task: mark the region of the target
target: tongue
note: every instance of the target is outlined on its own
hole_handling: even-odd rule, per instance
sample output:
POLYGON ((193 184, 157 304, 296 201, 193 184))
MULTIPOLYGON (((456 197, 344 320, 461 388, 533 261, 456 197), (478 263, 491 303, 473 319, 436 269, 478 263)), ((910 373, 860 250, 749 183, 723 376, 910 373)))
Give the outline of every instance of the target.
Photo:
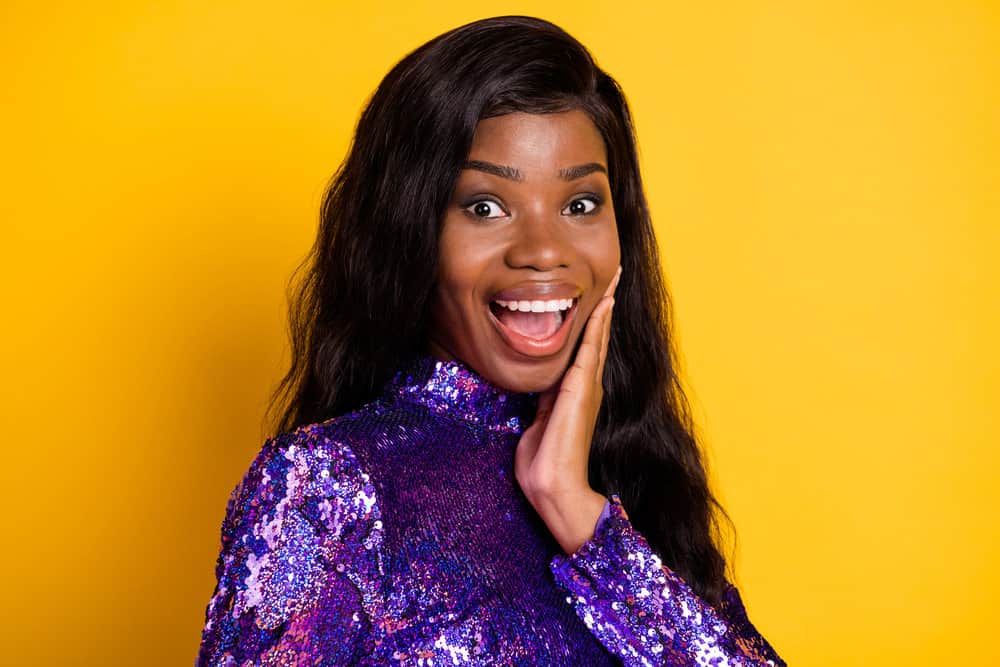
POLYGON ((537 339, 546 339, 557 331, 562 321, 562 312, 532 312, 512 311, 504 308, 497 318, 507 327, 524 336, 537 339))

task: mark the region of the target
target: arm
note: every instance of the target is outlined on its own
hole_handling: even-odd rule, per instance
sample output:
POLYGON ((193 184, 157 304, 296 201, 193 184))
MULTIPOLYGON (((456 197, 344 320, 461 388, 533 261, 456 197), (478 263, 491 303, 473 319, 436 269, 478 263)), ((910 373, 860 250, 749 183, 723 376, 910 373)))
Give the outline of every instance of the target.
POLYGON ((682 579, 663 564, 642 536, 634 529, 617 495, 612 495, 598 522, 593 537, 570 556, 558 555, 553 558, 551 568, 557 583, 565 590, 578 615, 607 649, 623 660, 627 667, 665 665, 677 666, 726 665, 743 667, 782 666, 786 665, 749 622, 735 588, 729 587, 720 612, 699 598, 682 579))
POLYGON ((371 625, 365 610, 365 590, 371 591, 377 575, 377 545, 381 538, 381 526, 373 488, 349 449, 322 437, 313 425, 269 439, 230 499, 222 529, 222 546, 216 567, 217 585, 207 608, 197 665, 287 664, 334 665, 354 663, 363 653, 371 625))

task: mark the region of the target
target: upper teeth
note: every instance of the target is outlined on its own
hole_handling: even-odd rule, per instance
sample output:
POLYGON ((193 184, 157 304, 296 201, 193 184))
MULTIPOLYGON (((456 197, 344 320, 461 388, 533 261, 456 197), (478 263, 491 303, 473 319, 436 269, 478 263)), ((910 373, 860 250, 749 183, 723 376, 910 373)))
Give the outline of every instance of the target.
POLYGON ((542 312, 568 310, 572 306, 574 299, 559 299, 555 300, 531 300, 509 301, 497 300, 496 303, 503 307, 513 311, 532 312, 542 312))

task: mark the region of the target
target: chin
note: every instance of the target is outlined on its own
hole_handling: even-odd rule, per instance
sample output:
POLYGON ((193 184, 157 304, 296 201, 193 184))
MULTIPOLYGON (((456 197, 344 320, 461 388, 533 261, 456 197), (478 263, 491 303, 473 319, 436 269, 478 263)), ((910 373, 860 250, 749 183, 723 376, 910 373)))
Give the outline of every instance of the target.
POLYGON ((500 388, 517 393, 541 393, 553 387, 560 381, 568 367, 568 360, 558 358, 553 360, 543 361, 529 361, 513 364, 507 361, 499 361, 496 376, 488 379, 500 388))

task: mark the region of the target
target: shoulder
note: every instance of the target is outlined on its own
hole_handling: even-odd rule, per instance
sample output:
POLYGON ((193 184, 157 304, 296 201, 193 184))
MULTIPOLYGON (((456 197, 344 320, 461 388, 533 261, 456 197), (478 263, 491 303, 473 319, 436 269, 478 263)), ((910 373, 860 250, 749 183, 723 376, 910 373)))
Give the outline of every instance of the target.
POLYGON ((304 508, 317 499, 331 500, 335 498, 352 503, 374 499, 367 497, 372 488, 367 474, 362 469, 353 451, 344 439, 338 437, 337 420, 301 426, 267 439, 232 494, 230 503, 242 501, 251 503, 243 509, 254 513, 277 509, 304 508))
POLYGON ((219 563, 236 594, 234 609, 238 616, 255 608, 261 627, 273 627, 286 618, 292 601, 313 598, 322 586, 323 572, 334 566, 368 570, 361 558, 381 543, 381 521, 373 487, 366 472, 359 465, 351 449, 326 424, 311 424, 268 438, 230 497, 222 532, 224 562, 219 563))
POLYGON ((454 421, 425 405, 402 397, 380 397, 352 411, 316 424, 300 427, 309 433, 308 438, 322 447, 332 447, 341 452, 350 460, 351 465, 373 475, 382 482, 387 481, 379 474, 386 457, 390 456, 402 447, 414 446, 438 435, 441 429, 446 429, 454 425, 469 427, 466 423, 459 420, 454 421))
POLYGON ((269 516, 272 520, 293 510, 300 512, 318 528, 339 532, 345 520, 361 521, 377 519, 377 510, 374 487, 345 438, 339 437, 343 420, 339 418, 320 423, 304 425, 268 438, 231 496, 227 515, 248 527, 269 516), (336 517, 330 513, 334 506, 340 510, 336 517))
MULTIPOLYGON (((310 424, 267 439, 230 497, 222 529, 222 545, 216 568, 218 583, 208 606, 200 653, 205 664, 223 655, 262 656, 262 651, 300 641, 299 630, 282 637, 293 622, 300 628, 310 628, 331 614, 331 600, 339 600, 337 609, 354 609, 360 594, 375 589, 380 577, 381 523, 373 487, 348 446, 323 424, 310 424)), ((370 605, 375 598, 367 595, 364 602, 370 605)), ((350 621, 343 628, 355 628, 350 621)))

